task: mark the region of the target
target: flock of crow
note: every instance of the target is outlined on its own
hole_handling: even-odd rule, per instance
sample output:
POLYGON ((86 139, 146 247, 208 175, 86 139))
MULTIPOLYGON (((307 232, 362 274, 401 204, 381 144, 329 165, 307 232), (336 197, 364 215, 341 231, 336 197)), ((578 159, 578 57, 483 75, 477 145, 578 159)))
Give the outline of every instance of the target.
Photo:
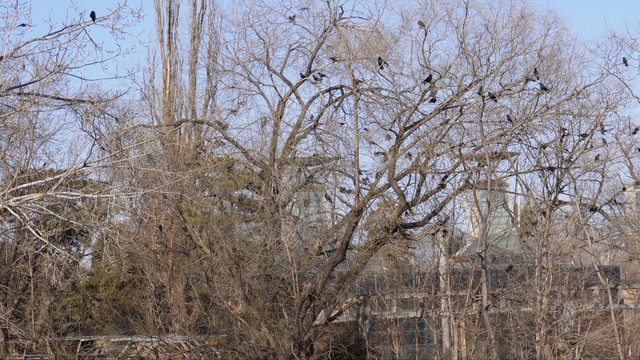
MULTIPOLYGON (((533 77, 527 76, 526 78, 526 82, 532 81, 538 84, 540 92, 551 92, 550 88, 543 83, 540 78, 540 74, 536 66, 533 70, 533 77)), ((437 103, 436 93, 437 95, 437 89, 433 83, 434 79, 433 74, 429 73, 422 83, 424 85, 431 84, 429 100, 430 103, 437 103)), ((379 72, 385 70, 385 65, 389 66, 385 59, 378 55, 377 60, 377 71, 379 72)), ((312 73, 311 77, 314 81, 319 82, 324 78, 328 76, 323 73, 318 71, 317 75, 312 73)), ((497 103, 498 99, 497 95, 490 91, 486 91, 486 96, 488 99, 497 103)), ((482 85, 480 85, 477 94, 484 99, 485 95, 482 85)), ((422 20, 418 20, 417 25, 426 31, 426 25, 422 20)), ((622 56, 622 62, 625 67, 629 66, 628 58, 622 56)), ((514 121, 511 115, 507 114, 506 119, 510 124, 514 121)), ((300 73, 300 78, 303 79, 308 78, 302 73, 300 73)), ((334 56, 329 59, 333 62, 338 61, 334 56)), ((360 83, 363 82, 356 79, 356 83, 360 83)), ((640 148, 637 149, 640 153, 640 148)))
MULTIPOLYGON (((437 103, 436 93, 437 95, 437 88, 432 83, 434 79, 431 73, 423 80, 422 84, 432 84, 429 99, 429 103, 437 103)), ((528 77, 527 81, 537 82, 541 92, 549 92, 550 90, 545 84, 540 81, 540 76, 537 68, 534 68, 533 73, 533 77, 528 77)), ((389 66, 386 60, 379 55, 377 58, 377 71, 379 72, 385 70, 385 65, 389 66)), ((311 78, 316 82, 321 82, 327 75, 319 71, 317 74, 311 74, 311 78)), ((497 103, 498 99, 494 92, 488 91, 486 95, 489 99, 497 103)), ((484 99, 485 94, 482 86, 481 84, 477 93, 480 96, 484 99)), ((426 31, 426 25, 422 20, 418 20, 418 26, 426 31)), ((309 77, 301 72, 299 77, 304 80, 309 77)), ((625 66, 628 66, 628 62, 625 56, 623 58, 623 62, 625 66)), ((334 56, 329 59, 333 62, 338 61, 334 56)), ((507 120, 512 123, 513 119, 510 116, 507 116, 507 120)), ((356 83, 360 83, 363 82, 356 79, 356 83)))

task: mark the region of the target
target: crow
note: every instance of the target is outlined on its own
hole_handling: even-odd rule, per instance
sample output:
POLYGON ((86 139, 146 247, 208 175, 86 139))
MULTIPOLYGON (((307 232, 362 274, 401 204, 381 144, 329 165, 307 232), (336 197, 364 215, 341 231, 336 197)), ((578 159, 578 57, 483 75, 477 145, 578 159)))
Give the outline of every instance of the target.
POLYGON ((26 23, 22 23, 18 25, 16 26, 18 27, 25 27, 28 25, 26 23))
POLYGON ((483 96, 483 87, 484 86, 480 85, 478 91, 477 90, 477 95, 482 96, 483 96))
POLYGON ((632 132, 632 135, 636 135, 640 129, 639 127, 635 127, 632 132))
POLYGON ((540 80, 539 74, 537 68, 534 67, 533 75, 535 76, 537 80, 540 80))
POLYGON ((158 229, 161 233, 163 231, 163 227, 160 223, 158 226, 158 229))
POLYGON ((313 80, 317 82, 322 80, 320 79, 322 78, 317 77, 316 75, 312 75, 313 80))
POLYGON ((603 135, 605 134, 607 130, 605 129, 604 124, 600 124, 600 131, 603 135))
POLYGON ((509 114, 507 114, 506 118, 509 123, 513 123, 513 120, 509 114))
POLYGON ((438 90, 436 87, 432 87, 429 95, 431 98, 430 102, 435 103, 436 101, 436 97, 438 90))
POLYGON ((432 74, 430 74, 424 79, 423 84, 426 84, 431 82, 433 78, 432 74))
POLYGON ((627 66, 628 66, 628 61, 626 57, 623 57, 622 60, 624 65, 627 66))
POLYGON ((425 23, 421 20, 418 20, 417 25, 418 23, 418 26, 422 28, 426 28, 426 27, 425 23))
POLYGON ((327 75, 321 72, 318 72, 317 74, 320 78, 321 79, 325 78, 326 76, 327 78, 327 75))
POLYGON ((561 127, 561 139, 564 139, 568 134, 568 130, 567 128, 561 127))
POLYGON ((331 60, 329 61, 336 62, 339 60, 335 57, 330 57, 329 59, 331 60))
POLYGON ((601 154, 597 154, 595 157, 594 161, 599 161, 600 155, 601 154))
POLYGON ((90 17, 93 22, 95 22, 96 18, 96 14, 95 11, 91 11, 90 13, 90 17))
POLYGON ((437 100, 436 97, 432 97, 429 101, 431 103, 436 103, 437 100))
POLYGON ((299 75, 301 79, 305 79, 305 75, 303 73, 299 73, 299 75))
POLYGON ((384 65, 386 64, 388 67, 388 64, 384 59, 379 56, 378 55, 377 61, 379 69, 380 70, 384 70, 384 65))
POLYGON ((546 87, 543 83, 540 82, 539 84, 540 88, 541 91, 545 92, 549 92, 550 90, 550 89, 546 87))
POLYGON ((486 93, 488 94, 489 99, 490 99, 497 103, 497 97, 491 92, 486 93))

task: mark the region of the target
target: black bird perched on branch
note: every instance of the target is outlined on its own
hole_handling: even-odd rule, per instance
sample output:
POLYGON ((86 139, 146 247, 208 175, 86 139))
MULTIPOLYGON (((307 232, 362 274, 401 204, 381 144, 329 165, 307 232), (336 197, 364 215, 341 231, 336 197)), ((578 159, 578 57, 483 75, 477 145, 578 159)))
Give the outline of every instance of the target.
POLYGON ((303 73, 299 73, 299 75, 301 79, 305 79, 305 75, 303 73))
POLYGON ((432 87, 430 91, 430 95, 431 99, 428 101, 431 103, 435 103, 437 101, 436 97, 438 90, 435 86, 433 87, 432 87))
POLYGON ((497 97, 492 92, 488 92, 488 97, 492 100, 497 103, 497 97))
POLYGON ((384 59, 379 56, 378 55, 377 61, 379 69, 380 70, 384 70, 384 66, 386 63, 387 67, 389 65, 384 59))
POLYGON ((560 128, 561 132, 561 137, 560 135, 561 139, 567 138, 566 137, 568 134, 568 129, 563 127, 560 128))
POLYGON ((639 127, 635 127, 632 132, 632 135, 636 135, 640 129, 639 127))
POLYGON ((422 28, 426 28, 426 27, 425 23, 421 20, 418 20, 417 25, 418 23, 418 26, 422 28))
POLYGON ((535 76, 537 80, 540 80, 539 74, 537 68, 538 67, 534 67, 533 75, 535 76))
POLYGON ((604 124, 601 123, 600 126, 600 132, 604 135, 606 133, 607 129, 605 129, 604 124))
POLYGON ((95 11, 91 11, 90 13, 90 17, 93 22, 95 22, 96 18, 96 14, 95 11))
POLYGON ((16 26, 18 27, 25 27, 28 25, 26 23, 22 23, 18 25, 16 26))
POLYGON ((507 114, 506 118, 509 123, 513 123, 513 121, 512 117, 508 114, 507 114))
POLYGON ((424 79, 423 84, 426 84, 431 82, 433 78, 432 74, 430 74, 424 79))
POLYGON ((628 66, 628 61, 626 57, 623 57, 622 60, 623 60, 623 64, 626 66, 628 66))
POLYGON ((317 75, 312 75, 313 80, 317 82, 321 80, 322 79, 316 76, 317 75))
POLYGON ((540 81, 539 86, 540 86, 540 90, 545 91, 543 92, 548 92, 550 91, 548 87, 547 87, 542 83, 540 81))

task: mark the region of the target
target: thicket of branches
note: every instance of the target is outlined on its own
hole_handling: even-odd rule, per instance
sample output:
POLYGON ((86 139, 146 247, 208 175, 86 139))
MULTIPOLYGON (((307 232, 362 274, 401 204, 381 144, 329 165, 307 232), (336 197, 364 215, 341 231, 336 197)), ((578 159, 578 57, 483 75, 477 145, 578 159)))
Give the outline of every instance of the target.
MULTIPOLYGON (((594 334, 586 330, 569 339, 556 329, 577 318, 567 313, 550 316, 552 307, 563 301, 556 280, 570 263, 596 269, 621 262, 632 271, 638 262, 637 218, 627 211, 625 191, 638 183, 635 109, 639 56, 633 34, 609 34, 590 44, 578 40, 557 17, 518 1, 426 1, 414 4, 390 1, 248 1, 227 12, 214 1, 154 1, 155 31, 145 68, 122 92, 112 91, 114 77, 122 83, 131 78, 121 75, 95 76, 96 72, 124 59, 90 37, 95 28, 109 28, 118 40, 137 13, 125 6, 92 20, 85 13, 37 34, 19 17, 30 9, 4 3, 0 63, 0 177, 0 357, 8 352, 8 338, 29 341, 79 334, 227 334, 233 339, 229 347, 240 358, 312 358, 376 355, 332 322, 342 315, 355 287, 376 269, 398 273, 439 271, 441 284, 450 283, 447 258, 472 238, 459 232, 470 222, 470 192, 491 183, 515 184, 511 218, 529 252, 525 291, 512 291, 509 296, 530 299, 534 305, 531 314, 510 313, 527 345, 515 346, 512 355, 539 358, 579 356, 594 334)), ((482 282, 479 297, 457 305, 439 299, 458 285, 441 285, 433 311, 448 309, 451 328, 468 314, 476 315, 468 351, 476 357, 499 358, 494 339, 502 332, 485 311, 474 311, 473 300, 488 310, 492 302, 486 275, 493 263, 486 254, 490 240, 485 229, 476 234, 482 282)), ((603 320, 617 356, 625 358, 629 334, 612 309, 603 320)), ((488 222, 487 210, 478 221, 488 222)))

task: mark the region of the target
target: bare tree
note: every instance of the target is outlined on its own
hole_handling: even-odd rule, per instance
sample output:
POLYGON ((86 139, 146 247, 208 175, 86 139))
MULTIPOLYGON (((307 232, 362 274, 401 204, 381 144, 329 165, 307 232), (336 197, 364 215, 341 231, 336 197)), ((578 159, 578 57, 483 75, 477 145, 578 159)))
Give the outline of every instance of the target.
MULTIPOLYGON (((178 2, 157 3, 162 60, 162 91, 148 91, 149 97, 163 94, 154 123, 168 133, 202 140, 208 159, 227 168, 208 165, 208 179, 226 175, 242 180, 233 187, 207 187, 207 196, 214 198, 209 207, 190 198, 189 205, 232 220, 227 231, 204 227, 190 233, 194 245, 225 270, 220 275, 230 286, 214 291, 236 319, 240 332, 251 339, 245 351, 279 357, 312 357, 314 340, 339 314, 348 289, 379 251, 414 237, 417 230, 427 228, 452 209, 452 200, 475 184, 518 176, 523 195, 534 194, 543 206, 539 213, 551 220, 563 205, 579 203, 566 189, 579 175, 578 159, 594 155, 594 138, 624 100, 601 96, 615 88, 608 74, 616 67, 585 51, 563 51, 573 43, 553 16, 533 18, 534 10, 514 3, 432 3, 414 13, 420 14, 423 27, 380 4, 369 6, 355 2, 302 3, 286 7, 257 2, 221 18, 214 41, 199 42, 207 16, 194 3, 188 16, 180 16, 178 2), (181 19, 192 27, 189 43, 180 45, 175 34, 181 19), (521 154, 508 171, 491 160, 496 156, 515 161, 510 153, 521 154), (193 111, 193 93, 205 95, 207 110, 193 111), (194 64, 209 79, 215 78, 214 86, 194 80, 194 64), (591 73, 579 72, 592 62, 600 66, 591 73), (211 88, 215 87, 215 106, 210 102, 211 88), (187 134, 199 128, 196 137, 187 134)), ((547 313, 549 273, 538 272, 538 314, 547 313)), ((493 325, 486 311, 480 311, 488 338, 487 357, 497 358, 493 325)), ((485 274, 491 266, 482 250, 482 309, 491 307, 485 274)), ((543 358, 547 325, 541 317, 537 324, 537 354, 543 358)), ((196 212, 183 217, 188 229, 196 229, 196 212)), ((194 140, 168 142, 193 149, 194 140)), ((550 269, 543 253, 537 269, 550 269)), ((487 235, 480 235, 481 249, 488 248, 487 235)), ((551 239, 551 227, 541 237, 551 239)))
POLYGON ((110 161, 99 155, 96 143, 83 133, 94 117, 117 114, 110 108, 120 94, 93 86, 92 71, 117 59, 120 54, 107 55, 107 47, 94 41, 90 32, 110 26, 109 20, 126 26, 135 14, 123 6, 103 15, 95 23, 87 19, 72 19, 66 24, 40 24, 44 19, 29 18, 30 7, 19 3, 2 4, 3 19, 0 64, 0 150, 2 161, 0 208, 2 223, 0 245, 2 252, 0 283, 0 338, 0 356, 7 356, 9 338, 18 338, 36 344, 37 340, 65 332, 71 324, 66 314, 58 318, 55 309, 82 271, 82 262, 87 259, 93 237, 106 215, 105 199, 112 196, 108 185, 101 181, 99 169, 110 161))
MULTIPOLYGON (((419 354, 421 334, 406 346, 407 329, 433 330, 435 351, 444 358, 576 358, 601 351, 625 358, 626 333, 618 312, 614 260, 595 256, 602 250, 631 254, 633 221, 621 217, 622 182, 611 171, 624 165, 634 181, 635 129, 622 114, 633 99, 633 75, 623 73, 634 61, 633 42, 617 36, 591 48, 571 37, 556 16, 515 1, 439 1, 410 5, 392 1, 250 2, 225 13, 213 0, 155 0, 156 40, 151 46, 140 99, 125 100, 120 93, 105 91, 87 75, 94 65, 107 63, 90 30, 117 18, 123 10, 52 29, 42 37, 7 37, 0 62, 4 80, 1 88, 2 213, 1 324, 2 335, 34 339, 98 326, 107 331, 186 334, 224 332, 231 339, 228 347, 240 358, 306 358, 419 354), (391 340, 379 348, 344 335, 356 327, 366 335, 373 326, 366 318, 350 319, 361 309, 383 326, 375 331, 391 340), (378 276, 389 285, 370 297, 368 276, 378 276), (613 339, 611 348, 592 350, 589 338, 613 339), (591 319, 586 315, 604 303, 604 315, 591 319), (64 131, 71 129, 82 135, 76 143, 64 131), (56 307, 74 309, 51 316, 56 307), (92 312, 79 311, 93 302, 92 312), (612 54, 626 55, 623 64, 612 54)), ((7 32, 23 31, 18 9, 8 5, 7 32)))

